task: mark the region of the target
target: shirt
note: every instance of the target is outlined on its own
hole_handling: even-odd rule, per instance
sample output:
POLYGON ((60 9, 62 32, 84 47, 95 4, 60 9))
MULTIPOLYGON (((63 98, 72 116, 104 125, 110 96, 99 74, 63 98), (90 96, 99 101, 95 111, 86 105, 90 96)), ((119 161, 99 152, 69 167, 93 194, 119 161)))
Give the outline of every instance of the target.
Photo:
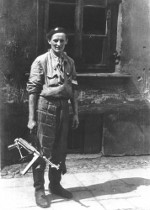
POLYGON ((48 56, 48 65, 49 63, 48 71, 48 75, 47 75, 49 78, 49 82, 48 80, 49 86, 57 86, 64 83, 64 59, 63 54, 61 57, 57 57, 52 51, 51 49, 50 52, 48 56))
POLYGON ((48 87, 54 86, 58 86, 64 83, 65 78, 66 79, 70 80, 72 85, 78 85, 78 83, 76 77, 76 72, 74 63, 73 59, 69 57, 66 53, 63 52, 62 55, 61 59, 60 59, 53 54, 51 50, 46 53, 37 57, 34 62, 33 62, 31 67, 29 79, 27 83, 27 90, 29 94, 34 93, 40 94, 45 84, 48 87))

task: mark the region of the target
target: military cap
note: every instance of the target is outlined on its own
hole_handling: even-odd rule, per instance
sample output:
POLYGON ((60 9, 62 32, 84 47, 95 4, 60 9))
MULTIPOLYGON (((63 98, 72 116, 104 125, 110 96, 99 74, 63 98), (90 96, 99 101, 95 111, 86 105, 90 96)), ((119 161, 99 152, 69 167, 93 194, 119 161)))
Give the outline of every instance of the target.
POLYGON ((53 35, 57 33, 64 33, 66 36, 67 38, 67 33, 65 29, 62 27, 57 27, 53 29, 52 29, 48 32, 46 36, 47 40, 50 40, 53 35))

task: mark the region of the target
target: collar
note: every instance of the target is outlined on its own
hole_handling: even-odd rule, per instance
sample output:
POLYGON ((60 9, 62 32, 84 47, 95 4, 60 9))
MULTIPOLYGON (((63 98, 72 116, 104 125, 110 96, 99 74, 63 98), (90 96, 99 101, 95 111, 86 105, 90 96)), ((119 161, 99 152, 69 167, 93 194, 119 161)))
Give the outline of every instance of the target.
MULTIPOLYGON (((49 71, 47 71, 47 75, 50 77, 53 77, 55 73, 54 72, 56 71, 52 71, 58 69, 56 68, 56 64, 58 64, 58 62, 54 62, 57 60, 55 59, 55 61, 52 57, 51 51, 52 52, 55 58, 57 58, 58 61, 58 57, 55 55, 54 54, 50 48, 48 51, 48 63, 47 63, 49 71)), ((70 74, 71 68, 67 68, 69 67, 66 68, 66 66, 69 66, 66 64, 70 64, 69 59, 66 53, 64 52, 62 53, 63 59, 63 68, 64 72, 67 72, 65 73, 70 74)))
POLYGON ((51 58, 58 62, 59 62, 59 58, 60 59, 64 62, 64 61, 67 62, 68 62, 67 53, 66 52, 62 52, 61 56, 59 57, 54 54, 52 50, 53 49, 50 49, 48 50, 51 56, 51 58))

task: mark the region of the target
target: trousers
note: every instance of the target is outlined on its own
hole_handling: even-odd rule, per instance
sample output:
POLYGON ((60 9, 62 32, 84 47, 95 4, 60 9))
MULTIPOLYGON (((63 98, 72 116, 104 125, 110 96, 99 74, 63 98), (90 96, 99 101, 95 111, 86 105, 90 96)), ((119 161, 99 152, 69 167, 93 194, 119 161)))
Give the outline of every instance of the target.
MULTIPOLYGON (((36 142, 33 143, 36 147, 41 153, 43 155, 50 159, 54 164, 60 164, 60 168, 59 169, 56 173, 51 173, 54 175, 51 175, 50 171, 56 171, 56 169, 51 169, 51 167, 49 167, 49 179, 50 179, 54 180, 55 174, 59 174, 58 178, 60 182, 60 175, 66 173, 66 168, 65 164, 67 144, 68 131, 69 121, 69 107, 68 100, 64 99, 53 99, 55 98, 47 99, 45 98, 40 96, 38 101, 37 110, 37 135, 36 142)), ((45 189, 44 188, 44 174, 46 166, 45 160, 39 159, 34 163, 32 168, 33 172, 33 177, 35 190, 45 189)))

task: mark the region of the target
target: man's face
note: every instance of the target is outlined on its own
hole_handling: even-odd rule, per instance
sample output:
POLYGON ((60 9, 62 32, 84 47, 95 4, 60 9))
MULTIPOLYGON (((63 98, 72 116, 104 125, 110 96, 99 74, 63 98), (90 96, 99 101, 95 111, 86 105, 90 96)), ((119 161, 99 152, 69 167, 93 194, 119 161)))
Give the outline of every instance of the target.
POLYGON ((63 33, 57 33, 52 36, 50 41, 47 42, 51 45, 51 48, 56 55, 60 55, 63 51, 65 47, 65 46, 67 43, 67 39, 65 34, 63 33))

